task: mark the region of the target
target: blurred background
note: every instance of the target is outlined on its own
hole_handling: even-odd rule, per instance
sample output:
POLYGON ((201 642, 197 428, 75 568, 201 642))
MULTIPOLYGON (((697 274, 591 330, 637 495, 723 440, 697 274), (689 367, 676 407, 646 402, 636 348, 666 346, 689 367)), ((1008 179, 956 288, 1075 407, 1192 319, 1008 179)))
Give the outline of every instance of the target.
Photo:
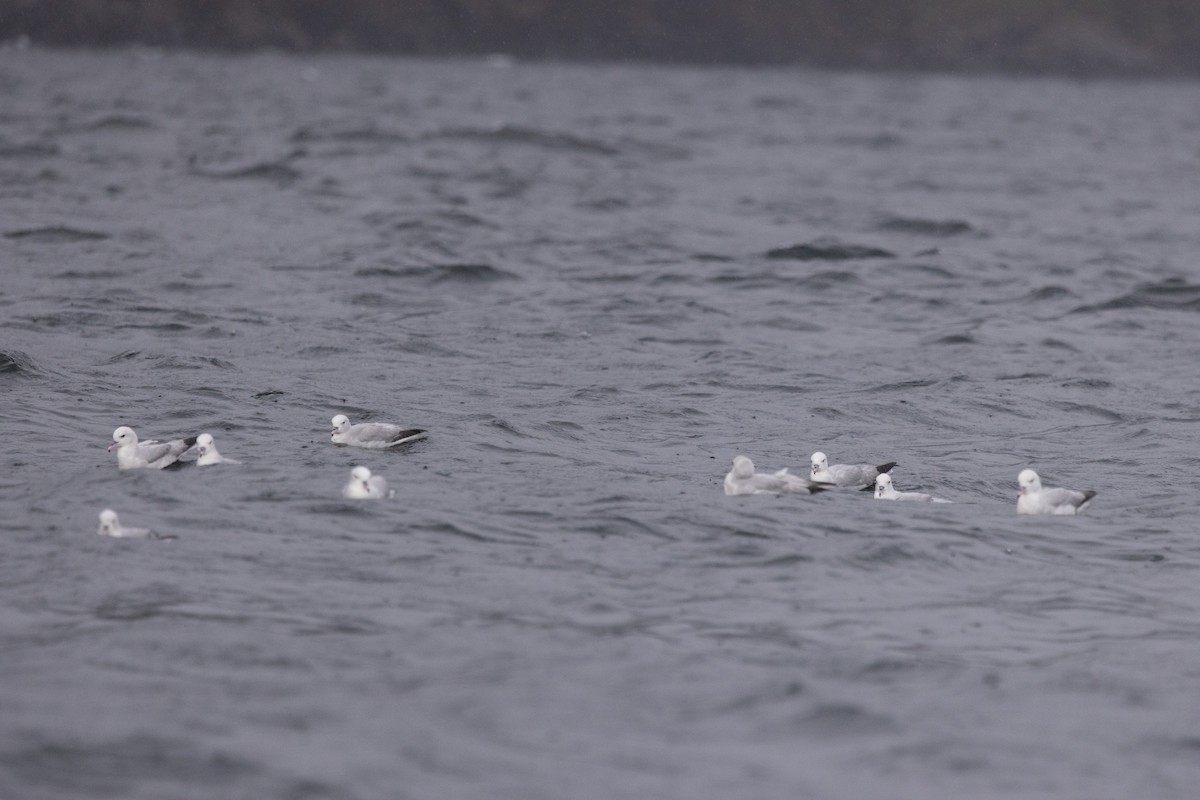
POLYGON ((291 51, 365 51, 415 55, 501 54, 529 58, 706 63, 781 64, 844 68, 1030 72, 1082 75, 1192 75, 1200 73, 1200 3, 1179 0, 627 0, 279 0, 0 0, 0 40, 56 45, 103 46, 136 43, 158 46, 239 49, 270 47, 291 51))

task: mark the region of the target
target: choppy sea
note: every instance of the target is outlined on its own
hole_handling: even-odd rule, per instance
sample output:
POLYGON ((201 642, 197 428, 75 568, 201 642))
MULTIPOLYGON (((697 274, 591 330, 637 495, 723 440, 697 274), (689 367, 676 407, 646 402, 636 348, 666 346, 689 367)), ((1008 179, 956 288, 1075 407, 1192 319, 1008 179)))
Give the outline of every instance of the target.
POLYGON ((1194 798, 1200 770, 1200 84, 549 63, 8 48, 0 61, 0 797, 25 800, 275 798, 282 800, 768 798, 848 800, 1194 798), (803 474, 815 449, 842 463, 896 461, 895 486, 946 496, 954 505, 887 503, 851 490, 808 497, 724 497, 721 482, 735 454, 803 474), (119 424, 153 439, 209 433, 237 466, 120 472, 106 448, 119 424), (398 452, 350 451, 327 441, 335 414, 428 428, 430 438, 398 452), (1016 474, 1031 466, 1050 484, 1099 491, 1085 516, 1016 517, 1016 474), (356 463, 388 478, 397 497, 377 504, 343 500, 338 492, 356 463), (113 540, 95 534, 104 507, 177 540, 113 540))

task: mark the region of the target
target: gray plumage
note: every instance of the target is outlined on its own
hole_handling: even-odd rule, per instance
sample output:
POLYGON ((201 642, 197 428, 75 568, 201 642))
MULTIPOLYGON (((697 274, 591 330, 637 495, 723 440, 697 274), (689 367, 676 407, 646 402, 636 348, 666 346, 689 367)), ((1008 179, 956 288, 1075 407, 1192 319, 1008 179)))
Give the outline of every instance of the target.
POLYGON ((113 434, 113 444, 109 446, 108 451, 117 450, 118 465, 120 469, 131 469, 142 468, 161 469, 173 464, 189 449, 197 442, 195 436, 166 442, 158 442, 154 440, 139 441, 137 434, 129 427, 123 426, 116 429, 113 434))
POLYGON ((898 462, 889 462, 881 465, 859 464, 843 464, 829 465, 826 454, 819 451, 811 455, 811 476, 814 481, 831 484, 842 487, 873 487, 878 475, 888 473, 898 462))
POLYGON ((425 437, 427 433, 425 429, 407 428, 387 423, 363 423, 351 425, 347 417, 340 414, 332 418, 331 443, 341 444, 371 449, 386 449, 407 443, 425 437))

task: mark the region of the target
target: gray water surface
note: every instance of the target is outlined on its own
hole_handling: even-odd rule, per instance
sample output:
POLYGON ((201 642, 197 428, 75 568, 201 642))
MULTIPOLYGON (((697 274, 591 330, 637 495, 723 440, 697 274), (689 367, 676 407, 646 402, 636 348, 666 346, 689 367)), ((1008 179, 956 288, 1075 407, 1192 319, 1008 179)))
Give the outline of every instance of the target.
POLYGON ((0 747, 0 796, 8 798, 547 798, 1191 798, 1200 782, 1200 535, 1197 530, 1200 316, 1200 84, 1003 79, 366 58, 61 52, 0 50, 0 747), (803 474, 818 448, 835 462, 894 461, 897 488, 936 492, 954 505, 884 503, 852 491, 808 497, 724 497, 720 483, 735 453, 803 474), (120 424, 159 439, 208 432, 240 466, 121 472, 105 449, 120 424), (1016 473, 1030 465, 1050 484, 1100 491, 1085 517, 1017 518, 1016 473), (332 415, 428 427, 431 437, 400 452, 350 450, 327 443, 332 415), (357 463, 387 477, 398 495, 387 503, 350 503, 338 491, 357 463), (122 542, 94 534, 103 507, 179 540, 122 542))

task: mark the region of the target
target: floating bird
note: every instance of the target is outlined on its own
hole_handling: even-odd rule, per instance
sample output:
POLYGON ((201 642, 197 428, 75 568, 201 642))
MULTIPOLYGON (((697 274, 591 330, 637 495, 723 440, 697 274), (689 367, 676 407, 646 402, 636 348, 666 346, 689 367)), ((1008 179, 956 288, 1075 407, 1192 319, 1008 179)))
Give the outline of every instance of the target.
POLYGON ((424 429, 406 428, 386 423, 364 423, 351 425, 346 415, 338 414, 331 419, 333 430, 331 434, 331 443, 348 445, 372 449, 386 449, 410 442, 424 437, 427 433, 424 429))
POLYGON ((818 451, 811 455, 811 476, 814 481, 831 484, 842 487, 853 486, 869 488, 874 485, 876 477, 887 472, 896 466, 897 462, 890 462, 876 466, 865 464, 847 465, 843 464, 829 465, 826 454, 818 451))
POLYGON ((883 500, 908 501, 917 501, 939 503, 950 503, 951 501, 936 497, 928 494, 916 492, 902 492, 895 489, 889 474, 881 474, 876 477, 875 484, 875 498, 883 500))
POLYGON ((1095 491, 1080 491, 1063 488, 1043 488, 1038 474, 1033 469, 1023 469, 1018 476, 1019 489, 1016 513, 1026 515, 1074 515, 1083 511, 1095 495, 1095 491))
POLYGON ((224 457, 220 454, 215 446, 213 437, 207 433, 202 433, 196 439, 196 448, 199 455, 196 461, 197 466, 204 466, 222 463, 231 464, 240 464, 241 462, 236 460, 224 457))
POLYGON ((196 443, 198 437, 189 437, 162 443, 152 440, 140 442, 136 433, 130 427, 122 426, 113 431, 113 444, 108 447, 109 452, 116 450, 120 469, 150 468, 161 469, 173 464, 189 449, 196 443))
POLYGON ((824 490, 825 486, 788 473, 785 468, 773 474, 756 473, 752 460, 744 455, 737 455, 733 461, 733 469, 725 476, 724 489, 725 495, 743 495, 793 493, 812 494, 824 490))
POLYGON ((344 487, 342 493, 344 497, 352 499, 381 499, 394 496, 394 491, 389 492, 386 480, 380 476, 372 475, 371 471, 365 466, 357 466, 351 470, 351 479, 344 487))
POLYGON ((122 526, 116 512, 111 509, 104 509, 99 516, 100 523, 97 534, 117 538, 139 538, 172 539, 178 538, 173 536, 162 536, 148 529, 129 527, 122 526))

